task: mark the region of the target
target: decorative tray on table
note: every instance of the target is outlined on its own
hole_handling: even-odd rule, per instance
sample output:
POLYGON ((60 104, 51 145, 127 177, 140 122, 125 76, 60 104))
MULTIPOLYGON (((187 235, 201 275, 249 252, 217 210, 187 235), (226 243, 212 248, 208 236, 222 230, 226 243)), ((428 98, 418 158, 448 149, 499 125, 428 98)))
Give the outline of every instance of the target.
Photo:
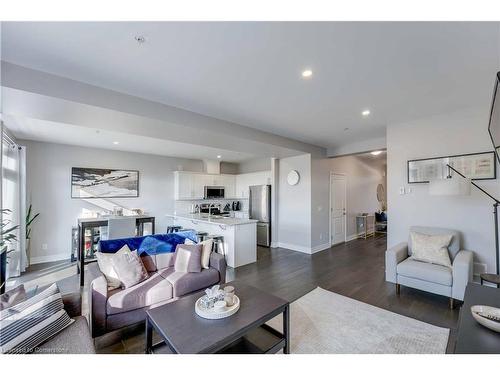
POLYGON ((219 310, 214 307, 208 308, 203 306, 201 302, 202 296, 197 300, 195 304, 195 312, 201 317, 207 319, 220 319, 228 317, 236 313, 239 309, 240 305, 240 301, 238 297, 234 294, 234 303, 230 306, 226 306, 219 310))

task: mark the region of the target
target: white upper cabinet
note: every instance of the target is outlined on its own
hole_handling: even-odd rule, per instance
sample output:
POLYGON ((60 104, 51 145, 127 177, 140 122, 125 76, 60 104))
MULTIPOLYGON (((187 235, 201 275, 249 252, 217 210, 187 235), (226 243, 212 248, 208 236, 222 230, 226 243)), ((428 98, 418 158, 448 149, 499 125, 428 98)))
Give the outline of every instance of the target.
POLYGON ((228 199, 234 198, 236 197, 235 190, 236 181, 236 176, 234 175, 221 175, 222 180, 221 181, 221 186, 225 186, 225 198, 230 198, 228 199))
POLYGON ((192 172, 176 171, 174 174, 174 199, 179 200, 192 200, 203 199, 204 195, 204 186, 223 186, 225 189, 225 197, 231 199, 236 197, 236 175, 222 175, 205 174, 192 172))
POLYGON ((194 175, 189 173, 175 172, 174 175, 174 191, 175 199, 179 200, 180 199, 194 199, 194 175))
POLYGON ((204 197, 204 186, 209 185, 207 181, 207 176, 203 174, 192 174, 193 178, 193 188, 194 194, 193 199, 203 199, 204 197))
POLYGON ((260 172, 247 173, 236 175, 236 198, 249 198, 249 187, 256 185, 266 185, 271 184, 271 171, 264 171, 260 172))

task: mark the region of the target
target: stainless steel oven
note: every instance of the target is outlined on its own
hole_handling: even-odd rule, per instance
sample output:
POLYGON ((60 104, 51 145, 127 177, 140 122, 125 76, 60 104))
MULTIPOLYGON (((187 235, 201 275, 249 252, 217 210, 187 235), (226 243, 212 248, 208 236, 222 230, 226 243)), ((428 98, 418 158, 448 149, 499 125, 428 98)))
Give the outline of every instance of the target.
POLYGON ((225 198, 225 190, 224 186, 205 186, 204 189, 204 198, 207 199, 220 199, 225 198))

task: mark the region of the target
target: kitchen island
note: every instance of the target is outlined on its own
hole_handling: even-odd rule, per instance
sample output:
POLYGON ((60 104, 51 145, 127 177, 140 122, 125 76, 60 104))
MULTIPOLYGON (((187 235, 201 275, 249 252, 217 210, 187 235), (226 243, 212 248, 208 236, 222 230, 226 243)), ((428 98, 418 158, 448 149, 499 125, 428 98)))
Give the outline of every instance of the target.
POLYGON ((234 268, 256 262, 257 258, 256 227, 257 220, 226 217, 202 214, 168 214, 165 216, 173 218, 174 224, 181 226, 185 229, 192 229, 209 233, 211 235, 219 235, 224 237, 223 247, 227 265, 234 268))

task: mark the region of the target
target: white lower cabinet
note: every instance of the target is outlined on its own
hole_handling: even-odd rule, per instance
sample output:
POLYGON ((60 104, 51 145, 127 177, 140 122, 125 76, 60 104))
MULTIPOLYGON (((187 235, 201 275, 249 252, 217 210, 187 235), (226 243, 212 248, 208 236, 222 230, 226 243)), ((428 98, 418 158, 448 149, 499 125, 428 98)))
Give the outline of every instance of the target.
POLYGON ((227 265, 234 268, 256 262, 256 252, 257 248, 256 237, 256 223, 252 223, 237 225, 224 225, 189 219, 176 217, 174 220, 175 225, 179 225, 186 229, 193 229, 197 231, 203 231, 213 235, 219 235, 224 237, 223 246, 226 259, 227 265))

